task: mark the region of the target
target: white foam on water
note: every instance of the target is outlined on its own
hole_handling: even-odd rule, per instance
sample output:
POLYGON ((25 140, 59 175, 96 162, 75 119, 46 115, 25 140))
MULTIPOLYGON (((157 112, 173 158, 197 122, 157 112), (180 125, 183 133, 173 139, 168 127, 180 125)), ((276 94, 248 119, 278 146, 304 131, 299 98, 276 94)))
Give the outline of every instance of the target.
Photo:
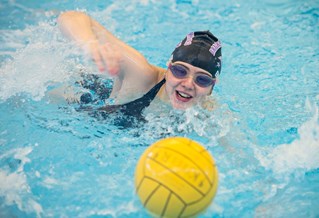
POLYGON ((103 209, 99 210, 92 210, 87 213, 84 217, 95 216, 110 216, 115 217, 124 216, 129 216, 130 214, 138 212, 140 209, 136 204, 136 202, 134 201, 128 201, 130 202, 125 202, 114 208, 103 209))
POLYGON ((256 156, 260 161, 262 165, 267 168, 272 170, 276 175, 288 175, 295 172, 305 172, 319 168, 319 127, 318 110, 318 106, 314 104, 311 104, 307 99, 306 106, 312 113, 313 115, 309 120, 304 123, 298 128, 298 132, 299 138, 296 139, 289 144, 281 144, 274 148, 268 148, 260 153, 260 150, 256 151, 256 156))
POLYGON ((30 214, 35 213, 37 217, 40 217, 43 212, 42 206, 35 200, 34 200, 32 195, 30 196, 31 190, 30 192, 30 187, 27 180, 27 177, 24 171, 24 165, 31 161, 27 156, 33 151, 32 147, 26 147, 20 148, 10 150, 1 155, 0 159, 8 158, 13 156, 14 159, 21 161, 15 171, 11 172, 0 168, 0 196, 4 198, 4 205, 16 205, 20 210, 30 214))
POLYGON ((24 93, 29 94, 33 100, 40 100, 45 94, 49 85, 67 81, 70 77, 78 72, 81 67, 80 56, 80 51, 70 43, 65 41, 61 35, 56 25, 44 22, 34 26, 29 26, 23 30, 15 30, 7 31, 7 37, 2 37, 6 45, 11 48, 1 49, 1 55, 8 55, 9 57, 1 63, 0 70, 0 100, 4 101, 12 96, 18 95, 24 93), (16 37, 11 37, 8 35, 13 35, 16 37), (15 43, 16 39, 19 42, 15 43))

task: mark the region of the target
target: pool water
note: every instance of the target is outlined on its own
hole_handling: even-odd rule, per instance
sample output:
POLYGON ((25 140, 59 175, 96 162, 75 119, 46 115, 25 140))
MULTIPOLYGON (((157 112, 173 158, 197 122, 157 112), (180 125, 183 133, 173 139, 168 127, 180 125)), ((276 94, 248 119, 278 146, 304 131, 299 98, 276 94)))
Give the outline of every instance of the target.
POLYGON ((138 200, 134 188, 134 170, 139 157, 149 145, 162 138, 172 136, 185 136, 200 142, 214 156, 219 172, 219 185, 217 194, 212 204, 200 217, 319 217, 319 120, 318 116, 319 88, 319 1, 267 0, 262 2, 246 1, 176 0, 160 1, 144 0, 124 1, 26 1, 0 1, 0 213, 0 217, 145 217, 149 216, 138 200), (51 99, 47 94, 53 89, 62 85, 73 85, 81 71, 99 74, 91 61, 82 56, 78 49, 61 35, 56 25, 56 18, 60 12, 67 10, 80 10, 88 13, 123 40, 144 54, 151 63, 164 67, 173 48, 189 31, 209 29, 222 40, 223 48, 223 66, 221 75, 213 93, 219 104, 215 111, 207 112, 195 107, 182 112, 166 111, 160 107, 156 113, 146 114, 147 123, 135 128, 122 128, 113 124, 111 120, 98 119, 85 112, 79 110, 79 105, 51 99))

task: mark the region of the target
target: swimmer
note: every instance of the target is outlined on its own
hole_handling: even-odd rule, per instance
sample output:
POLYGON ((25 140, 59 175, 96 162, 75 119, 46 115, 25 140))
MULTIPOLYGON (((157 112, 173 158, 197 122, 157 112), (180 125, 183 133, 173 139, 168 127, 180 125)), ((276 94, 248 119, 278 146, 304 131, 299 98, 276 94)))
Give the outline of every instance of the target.
POLYGON ((167 65, 167 69, 162 68, 150 64, 142 54, 116 37, 99 23, 85 13, 73 11, 69 11, 61 14, 58 18, 58 24, 63 35, 77 43, 90 58, 94 61, 100 72, 109 74, 113 79, 113 87, 109 97, 114 99, 114 105, 105 105, 100 109, 111 112, 119 109, 124 112, 131 114, 140 113, 154 101, 158 101, 170 105, 175 109, 184 110, 194 105, 206 105, 207 97, 211 94, 221 69, 221 43, 210 31, 196 31, 188 34, 176 47, 172 53, 167 65))

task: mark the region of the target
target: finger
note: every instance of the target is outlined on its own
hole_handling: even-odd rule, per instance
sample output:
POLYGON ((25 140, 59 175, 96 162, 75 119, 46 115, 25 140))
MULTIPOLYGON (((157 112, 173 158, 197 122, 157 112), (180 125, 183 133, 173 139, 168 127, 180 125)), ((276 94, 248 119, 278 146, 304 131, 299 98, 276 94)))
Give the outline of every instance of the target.
POLYGON ((115 76, 119 74, 120 70, 120 65, 116 63, 113 62, 112 64, 108 65, 108 71, 110 75, 115 76))
POLYGON ((99 53, 100 52, 94 52, 92 55, 93 60, 97 66, 99 71, 102 72, 106 71, 105 70, 105 66, 101 57, 99 53))
POLYGON ((99 53, 99 43, 97 41, 93 41, 88 43, 84 45, 84 48, 85 52, 90 56, 97 66, 99 71, 101 72, 105 71, 105 67, 104 66, 103 61, 99 53))
POLYGON ((113 76, 118 74, 120 70, 120 67, 118 55, 116 54, 116 50, 114 50, 114 48, 109 45, 111 44, 103 44, 105 45, 101 46, 101 50, 100 52, 103 59, 103 61, 110 75, 114 75, 113 76))
POLYGON ((110 51, 112 51, 112 60, 113 60, 110 66, 110 70, 114 72, 115 73, 119 73, 122 65, 123 65, 124 60, 124 56, 122 52, 120 47, 113 44, 110 44, 108 48, 109 48, 110 51))

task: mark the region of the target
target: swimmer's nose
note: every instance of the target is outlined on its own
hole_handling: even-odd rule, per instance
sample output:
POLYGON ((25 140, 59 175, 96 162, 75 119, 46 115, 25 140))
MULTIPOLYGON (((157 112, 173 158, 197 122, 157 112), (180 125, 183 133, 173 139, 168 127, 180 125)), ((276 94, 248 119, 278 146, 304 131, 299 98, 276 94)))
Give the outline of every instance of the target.
POLYGON ((189 77, 184 78, 182 82, 182 86, 186 88, 187 89, 192 89, 194 88, 194 84, 193 77, 189 76, 189 77))

